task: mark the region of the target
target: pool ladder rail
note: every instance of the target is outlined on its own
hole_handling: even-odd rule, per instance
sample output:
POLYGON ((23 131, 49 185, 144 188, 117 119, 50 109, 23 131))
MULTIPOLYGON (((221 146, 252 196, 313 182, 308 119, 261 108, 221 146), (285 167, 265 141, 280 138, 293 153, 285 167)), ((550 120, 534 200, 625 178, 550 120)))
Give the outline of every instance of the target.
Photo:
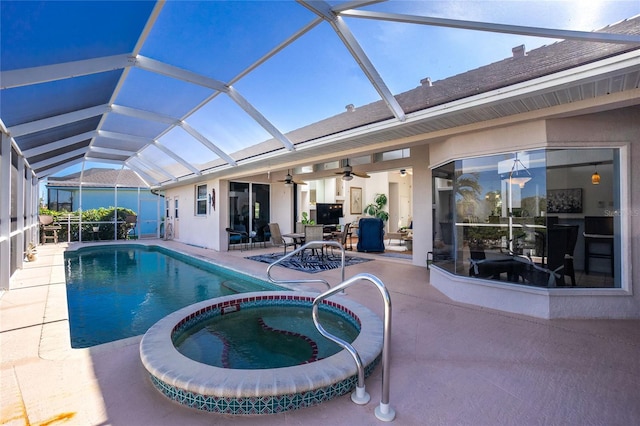
POLYGON ((323 328, 319 321, 318 314, 318 306, 324 300, 337 293, 342 292, 348 287, 359 281, 368 281, 374 284, 380 292, 384 302, 383 338, 382 359, 382 392, 380 405, 375 410, 376 417, 380 420, 389 422, 395 420, 395 410, 389 405, 390 361, 389 347, 391 326, 391 302, 389 294, 385 286, 380 279, 371 274, 365 273, 358 274, 345 281, 344 276, 345 252, 344 248, 338 241, 313 241, 304 245, 269 265, 267 272, 268 277, 271 282, 285 284, 312 283, 323 283, 327 286, 328 290, 316 297, 313 302, 312 313, 314 323, 321 335, 337 344, 347 351, 354 359, 357 369, 358 381, 355 389, 351 396, 352 401, 359 405, 366 405, 370 400, 370 396, 366 391, 365 386, 364 367, 360 356, 352 345, 336 336, 332 335, 323 328), (283 260, 293 256, 309 247, 319 245, 332 245, 337 246, 341 249, 342 257, 342 282, 332 288, 328 282, 322 279, 274 280, 270 274, 271 268, 283 260))

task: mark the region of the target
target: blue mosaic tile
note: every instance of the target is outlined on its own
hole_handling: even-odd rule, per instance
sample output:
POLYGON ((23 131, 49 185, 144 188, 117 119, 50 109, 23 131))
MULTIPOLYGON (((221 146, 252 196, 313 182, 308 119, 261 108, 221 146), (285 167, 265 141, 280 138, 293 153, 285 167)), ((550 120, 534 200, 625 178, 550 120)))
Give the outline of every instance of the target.
MULTIPOLYGON (((153 385, 165 396, 182 404, 203 411, 235 415, 255 415, 270 414, 293 410, 318 404, 353 391, 357 383, 357 374, 332 385, 301 393, 253 398, 219 397, 197 394, 172 386, 150 374, 153 385)), ((172 331, 172 341, 187 329, 200 322, 224 314, 225 307, 236 306, 242 309, 258 306, 295 306, 308 307, 312 298, 292 295, 282 296, 275 295, 256 298, 246 298, 207 307, 200 310, 179 323, 172 331)), ((335 313, 361 331, 361 325, 357 317, 345 307, 331 303, 321 304, 320 309, 335 313)), ((365 367, 365 377, 369 376, 382 359, 380 354, 373 362, 365 367)))

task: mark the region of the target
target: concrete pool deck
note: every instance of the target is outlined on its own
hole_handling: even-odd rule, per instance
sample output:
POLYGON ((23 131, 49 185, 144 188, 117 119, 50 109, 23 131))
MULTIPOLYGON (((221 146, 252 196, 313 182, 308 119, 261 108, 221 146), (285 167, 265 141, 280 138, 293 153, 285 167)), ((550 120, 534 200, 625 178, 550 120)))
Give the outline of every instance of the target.
MULTIPOLYGON (((379 277, 389 288, 393 307, 390 379, 390 405, 396 412, 395 425, 640 425, 640 320, 542 320, 453 302, 429 285, 429 271, 397 259, 370 255, 375 261, 346 267, 346 278, 363 271, 379 277)), ((380 402, 382 373, 379 366, 365 383, 372 400, 365 406, 355 405, 348 395, 309 408, 261 417, 234 417, 197 411, 169 401, 153 387, 139 357, 140 336, 87 349, 70 349, 63 255, 66 244, 38 246, 38 259, 16 272, 11 281, 11 290, 0 295, 0 425, 212 425, 223 424, 252 425, 380 425, 373 412, 380 402)), ((266 264, 244 259, 248 255, 282 250, 274 248, 219 253, 174 242, 150 240, 141 243, 158 244, 261 277, 266 277, 266 264)), ((346 296, 372 309, 382 317, 383 308, 377 288, 365 282, 349 289, 346 296)), ((279 268, 272 274, 277 278, 325 278, 334 285, 339 282, 339 270, 310 274, 279 268)))

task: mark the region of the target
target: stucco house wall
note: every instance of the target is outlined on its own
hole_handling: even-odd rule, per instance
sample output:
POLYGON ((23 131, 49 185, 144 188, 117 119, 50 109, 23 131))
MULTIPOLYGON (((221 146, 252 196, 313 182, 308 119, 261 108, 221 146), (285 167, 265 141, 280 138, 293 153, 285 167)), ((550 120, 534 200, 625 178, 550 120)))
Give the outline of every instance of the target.
POLYGON ((489 153, 508 152, 526 148, 549 147, 620 147, 622 154, 621 175, 622 206, 620 210, 622 229, 622 288, 572 289, 546 289, 530 288, 514 284, 497 283, 453 275, 438 268, 432 268, 430 283, 453 299, 504 311, 546 318, 640 318, 640 272, 635 267, 640 249, 640 175, 636 166, 640 162, 640 107, 627 108, 569 118, 559 118, 494 129, 473 134, 457 136, 431 146, 432 164, 441 164, 454 159, 489 153), (521 135, 515 140, 514 134, 521 135))

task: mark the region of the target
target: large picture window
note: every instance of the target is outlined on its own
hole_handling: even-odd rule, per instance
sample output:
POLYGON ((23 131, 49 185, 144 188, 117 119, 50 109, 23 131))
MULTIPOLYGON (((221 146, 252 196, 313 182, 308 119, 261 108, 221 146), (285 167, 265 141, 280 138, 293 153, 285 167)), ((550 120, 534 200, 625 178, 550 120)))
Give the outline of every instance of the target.
POLYGON ((617 149, 546 149, 456 160, 433 170, 434 216, 434 264, 458 275, 542 287, 620 287, 620 219, 616 212, 620 211, 619 180, 619 153, 617 149))

